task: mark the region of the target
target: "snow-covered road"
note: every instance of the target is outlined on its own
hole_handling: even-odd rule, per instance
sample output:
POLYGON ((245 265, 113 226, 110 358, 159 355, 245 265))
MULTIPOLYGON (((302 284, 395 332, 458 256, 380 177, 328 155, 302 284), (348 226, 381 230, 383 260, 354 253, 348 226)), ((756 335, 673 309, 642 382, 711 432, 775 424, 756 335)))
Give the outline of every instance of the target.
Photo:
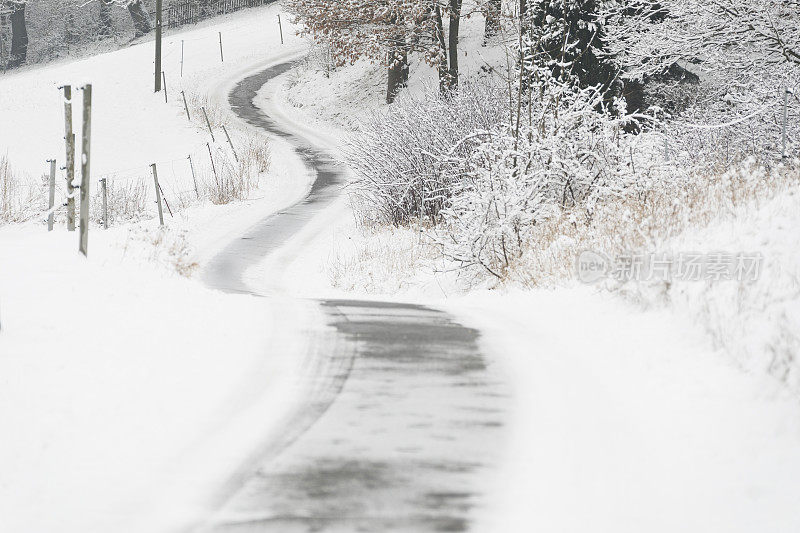
MULTIPOLYGON (((477 344, 478 332, 462 326, 446 313, 415 305, 362 301, 307 301, 308 306, 320 306, 328 322, 308 329, 312 336, 334 329, 336 335, 307 359, 305 374, 310 395, 287 410, 291 415, 238 477, 227 501, 201 529, 211 531, 355 531, 460 531, 468 529, 473 514, 481 507, 485 477, 494 470, 503 438, 505 389, 501 377, 490 371, 477 344)), ((298 157, 316 177, 307 196, 295 204, 263 219, 232 241, 209 262, 202 277, 208 286, 231 293, 260 294, 259 288, 248 282, 244 273, 281 247, 340 196, 345 179, 344 171, 329 154, 263 111, 255 102, 260 89, 271 80, 289 71, 295 63, 288 60, 246 77, 230 91, 229 105, 240 119, 290 143, 298 157)))

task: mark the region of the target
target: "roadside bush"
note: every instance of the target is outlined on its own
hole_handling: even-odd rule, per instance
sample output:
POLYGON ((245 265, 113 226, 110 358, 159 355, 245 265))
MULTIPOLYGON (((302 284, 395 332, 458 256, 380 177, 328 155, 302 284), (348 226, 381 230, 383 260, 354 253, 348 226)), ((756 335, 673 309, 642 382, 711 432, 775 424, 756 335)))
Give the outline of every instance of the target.
POLYGON ((509 118, 507 94, 503 88, 486 83, 476 84, 463 84, 458 93, 444 99, 431 90, 422 98, 407 97, 400 100, 386 113, 372 115, 352 138, 345 149, 347 162, 356 175, 352 187, 355 203, 361 212, 361 216, 374 222, 391 224, 396 226, 408 224, 420 218, 434 224, 439 222, 441 209, 447 205, 454 189, 453 180, 458 178, 441 167, 455 157, 464 157, 480 143, 481 136, 475 132, 488 132, 509 118))
POLYGON ((0 156, 0 224, 8 223, 21 222, 31 219, 36 213, 44 210, 44 206, 41 202, 43 188, 39 185, 23 181, 10 164, 9 159, 5 156, 0 156))
POLYGON ((251 191, 258 186, 259 176, 268 171, 271 163, 271 157, 269 146, 263 141, 256 137, 247 137, 237 153, 238 160, 225 150, 217 148, 214 158, 216 172, 210 168, 206 170, 204 183, 205 193, 214 204, 226 204, 232 201, 247 199, 251 191))
MULTIPOLYGON (((663 136, 652 131, 636 134, 626 133, 634 119, 626 114, 623 100, 614 102, 615 109, 604 109, 604 95, 597 89, 562 83, 543 71, 529 97, 521 102, 506 89, 486 82, 467 85, 449 98, 406 99, 385 114, 373 117, 352 140, 348 150, 350 166, 355 170, 354 197, 364 221, 391 224, 397 226, 416 223, 435 230, 427 232, 440 245, 443 255, 463 267, 479 267, 500 279, 525 250, 533 228, 567 209, 589 220, 598 202, 613 202, 616 198, 644 195, 667 177, 662 150, 663 136)), ((672 170, 672 182, 682 173, 672 170)))
MULTIPOLYGON (((151 209, 147 199, 151 196, 151 181, 143 177, 130 179, 117 179, 114 175, 106 177, 109 226, 129 222, 136 222, 148 218, 148 213, 151 209)), ((102 205, 102 189, 97 183, 92 197, 91 214, 96 223, 101 224, 103 216, 102 205)))
POLYGON ((625 133, 625 126, 632 120, 621 113, 600 112, 603 94, 596 90, 561 84, 551 79, 544 83, 536 98, 528 102, 525 123, 521 123, 522 109, 517 121, 501 125, 479 136, 483 141, 463 156, 452 156, 444 167, 447 179, 453 185, 451 200, 442 211, 444 222, 436 236, 445 255, 463 266, 479 266, 498 278, 503 278, 509 266, 525 252, 533 228, 556 216, 563 210, 571 210, 587 218, 591 217, 596 204, 648 190, 654 177, 651 153, 647 148, 649 134, 633 135, 625 133))

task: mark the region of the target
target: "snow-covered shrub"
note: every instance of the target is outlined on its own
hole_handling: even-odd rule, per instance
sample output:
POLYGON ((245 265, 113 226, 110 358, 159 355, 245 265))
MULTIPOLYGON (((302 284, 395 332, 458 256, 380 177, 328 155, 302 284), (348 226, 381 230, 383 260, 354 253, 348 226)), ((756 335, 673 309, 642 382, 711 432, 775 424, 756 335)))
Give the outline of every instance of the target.
MULTIPOLYGON (((664 106, 669 111, 677 111, 666 126, 672 149, 693 155, 695 164, 715 165, 715 172, 753 157, 767 165, 775 164, 781 158, 784 93, 785 87, 800 92, 800 27, 797 3, 768 0, 741 0, 652 2, 637 0, 633 2, 606 2, 604 7, 609 48, 627 79, 641 81, 662 74, 679 62, 699 77, 699 83, 688 85, 689 94, 676 94, 682 99, 688 96, 689 106, 664 106)), ((800 147, 800 125, 795 118, 800 112, 800 101, 793 93, 788 99, 787 147, 793 156, 800 147)), ((662 94, 654 95, 656 102, 673 95, 663 94, 663 87, 653 87, 662 94)))
POLYGON ((213 100, 209 95, 189 90, 186 90, 185 94, 192 121, 200 128, 207 129, 206 116, 208 119, 208 123, 214 131, 220 130, 224 126, 228 127, 229 121, 229 115, 228 111, 215 104, 213 100))
POLYGON ((217 148, 213 157, 214 167, 206 176, 204 182, 205 193, 214 204, 226 204, 236 200, 242 200, 247 199, 252 189, 258 186, 259 175, 269 169, 269 152, 265 144, 252 142, 239 156, 238 160, 225 150, 217 148))
POLYGON ((441 211, 445 221, 438 236, 444 254, 466 267, 479 266, 499 278, 522 256, 530 242, 530 233, 540 224, 566 210, 581 212, 583 217, 590 217, 596 204, 646 190, 653 178, 652 168, 660 165, 647 148, 648 133, 636 136, 624 132, 624 127, 631 119, 620 113, 613 114, 600 110, 604 95, 601 91, 560 84, 551 78, 544 82, 538 96, 528 102, 528 109, 520 111, 517 120, 474 135, 483 141, 465 154, 450 156, 444 169, 452 188, 450 203, 441 211))
POLYGON ((131 257, 149 264, 161 265, 185 277, 191 277, 199 265, 193 260, 193 250, 189 242, 189 232, 178 224, 171 224, 163 226, 134 225, 128 226, 127 237, 124 242, 117 244, 123 248, 125 256, 131 257), (131 249, 135 253, 128 253, 131 249))
MULTIPOLYGON (((109 226, 130 222, 136 222, 150 217, 147 213, 152 212, 151 204, 148 200, 152 195, 152 180, 144 177, 129 179, 117 179, 114 175, 106 177, 107 206, 109 226)), ((94 222, 101 224, 103 219, 102 202, 102 190, 99 184, 93 187, 90 211, 94 222)))
MULTIPOLYGON (((633 187, 622 194, 596 201, 590 212, 583 209, 564 209, 529 232, 523 254, 508 272, 505 279, 513 283, 529 287, 562 285, 577 279, 575 264, 582 251, 590 250, 611 258, 629 254, 645 254, 675 251, 693 252, 693 248, 677 247, 672 244, 688 231, 701 234, 708 225, 721 216, 752 210, 797 184, 798 174, 789 167, 776 168, 768 172, 751 160, 724 172, 707 173, 702 169, 694 169, 678 173, 668 165, 656 166, 633 187)), ((612 281, 605 286, 610 291, 624 294, 632 300, 653 302, 665 299, 667 288, 664 283, 617 283, 612 281)), ((635 157, 637 175, 641 171, 646 156, 635 157)), ((634 154, 647 153, 641 144, 634 154)))
POLYGON ((10 163, 6 156, 0 156, 0 224, 7 223, 20 222, 30 219, 38 212, 44 211, 44 203, 43 187, 21 179, 10 163))
POLYGON ((347 160, 356 177, 353 187, 354 198, 364 217, 372 221, 400 225, 407 224, 416 219, 423 219, 435 224, 439 219, 439 212, 448 202, 453 190, 452 180, 458 177, 442 171, 442 162, 454 157, 466 155, 481 140, 474 132, 488 131, 509 118, 508 99, 505 89, 485 83, 463 84, 458 93, 446 99, 430 93, 422 97, 410 97, 400 100, 385 113, 375 114, 359 127, 359 131, 350 141, 346 150, 347 160))
POLYGON ((330 42, 321 37, 312 42, 311 46, 308 53, 304 59, 304 68, 312 70, 322 72, 326 77, 330 77, 331 73, 337 68, 337 64, 334 58, 334 54, 330 42))

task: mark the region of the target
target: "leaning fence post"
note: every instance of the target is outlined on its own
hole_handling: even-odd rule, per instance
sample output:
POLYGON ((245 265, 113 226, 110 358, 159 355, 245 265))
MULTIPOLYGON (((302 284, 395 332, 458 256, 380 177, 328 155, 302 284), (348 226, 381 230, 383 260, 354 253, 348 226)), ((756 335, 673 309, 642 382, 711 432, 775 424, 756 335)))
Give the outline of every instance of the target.
POLYGON ((204 107, 201 107, 207 126, 211 135, 212 141, 213 142, 215 142, 215 138, 206 111, 204 107))
POLYGON ((163 71, 161 72, 162 76, 164 93, 165 103, 168 103, 167 84, 166 83, 165 72, 163 71))
POLYGON ((80 194, 80 241, 79 250, 84 256, 88 255, 89 210, 90 190, 90 168, 91 128, 92 104, 92 84, 87 84, 82 88, 83 92, 83 119, 82 142, 82 155, 81 159, 82 169, 82 176, 80 194))
POLYGON ((196 195, 198 199, 200 198, 199 193, 195 172, 193 165, 191 154, 188 157, 189 162, 193 180, 194 186, 196 193, 196 195))
POLYGON ((223 48, 222 39, 222 34, 223 33, 219 32, 219 38, 220 52, 221 62, 224 62, 223 48))
POLYGON ((160 225, 163 226, 164 225, 163 212, 161 200, 161 192, 160 186, 158 180, 157 171, 157 167, 154 162, 151 166, 153 175, 155 187, 156 201, 158 209, 159 219, 160 225))
POLYGON ((49 191, 48 212, 49 212, 48 219, 48 231, 53 231, 54 225, 54 215, 55 193, 56 162, 56 159, 48 160, 50 164, 49 191))
POLYGON ((190 114, 189 110, 185 94, 185 91, 181 91, 181 93, 185 107, 185 109, 187 114, 187 118, 190 122, 191 120, 190 114))
POLYGON ((220 181, 219 180, 216 170, 213 158, 209 142, 208 144, 207 142, 207 146, 211 162, 212 168, 213 173, 214 173, 216 183, 220 181))
POLYGON ((282 46, 284 43, 284 39, 282 30, 282 26, 281 17, 279 13, 278 15, 278 20, 280 36, 282 46))
POLYGON ((109 225, 108 222, 108 212, 107 189, 107 178, 103 177, 100 181, 102 193, 102 198, 103 220, 103 227, 107 230, 109 225))
POLYGON ((163 190, 160 185, 161 184, 158 185, 161 196, 162 199, 167 208, 169 214, 171 218, 174 218, 172 211, 165 194, 164 194, 163 190))
POLYGON ((228 133, 225 125, 222 126, 222 127, 232 151, 236 161, 239 162, 239 159, 236 151, 233 144, 230 136, 228 133))

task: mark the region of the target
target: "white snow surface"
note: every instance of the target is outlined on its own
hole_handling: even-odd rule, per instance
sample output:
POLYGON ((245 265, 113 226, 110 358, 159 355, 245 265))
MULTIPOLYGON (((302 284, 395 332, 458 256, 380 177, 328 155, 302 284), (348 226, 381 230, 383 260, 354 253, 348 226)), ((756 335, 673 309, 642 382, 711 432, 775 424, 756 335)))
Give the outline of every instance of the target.
MULTIPOLYGON (((205 289, 197 282, 178 276, 175 266, 202 265, 230 240, 259 219, 300 199, 308 189, 310 177, 282 143, 274 144, 270 171, 248 201, 221 206, 195 205, 167 220, 167 229, 159 230, 154 220, 90 231, 88 261, 77 253, 77 233, 67 233, 61 223, 49 234, 41 219, 0 228, 0 458, 0 531, 127 532, 174 531, 201 520, 244 462, 273 434, 301 393, 300 364, 313 342, 304 325, 322 323, 314 306, 295 301, 227 295, 205 289)), ((152 161, 174 167, 161 173, 165 189, 190 184, 188 168, 170 164, 209 140, 203 129, 186 120, 179 90, 194 91, 225 112, 229 88, 250 72, 301 53, 304 47, 283 15, 286 45, 281 46, 277 31, 278 6, 247 10, 166 35, 164 55, 170 102, 152 91, 152 41, 103 55, 27 69, 0 77, 0 150, 27 180, 37 179, 49 157, 63 158, 63 109, 58 84, 94 84, 92 178, 134 171, 146 175, 152 161), (185 51, 184 79, 179 81, 181 40, 185 51), (226 63, 220 63, 218 34, 222 31, 226 63)), ((75 92, 75 128, 80 146, 80 91, 75 92)))
POLYGON ((307 320, 306 311, 286 302, 276 314, 277 302, 252 297, 230 296, 200 288, 196 283, 120 258, 125 254, 146 254, 152 246, 133 237, 124 247, 94 235, 95 251, 88 261, 75 252, 74 234, 35 232, 11 227, 0 230, 0 417, 4 436, 0 441, 0 531, 155 531, 196 518, 214 486, 220 486, 283 413, 279 406, 293 396, 296 359, 290 356, 305 349, 301 335, 291 336, 293 313, 299 322, 307 320))
POLYGON ((512 405, 506 461, 489 493, 491 500, 476 531, 642 532, 781 532, 800 528, 800 451, 800 421, 797 398, 762 375, 744 374, 725 352, 713 350, 702 330, 671 312, 643 312, 586 288, 511 294, 476 293, 464 300, 446 303, 444 307, 482 331, 482 343, 512 382, 512 405))

